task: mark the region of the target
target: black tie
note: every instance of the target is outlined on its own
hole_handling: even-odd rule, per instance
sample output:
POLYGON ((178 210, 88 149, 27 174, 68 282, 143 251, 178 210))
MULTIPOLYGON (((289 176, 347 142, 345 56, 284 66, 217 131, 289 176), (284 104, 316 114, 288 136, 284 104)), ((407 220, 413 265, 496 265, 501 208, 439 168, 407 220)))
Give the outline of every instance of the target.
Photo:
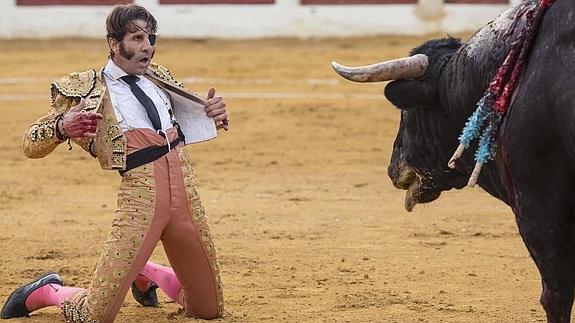
POLYGON ((140 103, 144 106, 149 117, 155 130, 161 130, 161 121, 157 110, 153 102, 136 83, 139 79, 139 76, 127 75, 120 78, 123 80, 129 85, 132 92, 140 103))

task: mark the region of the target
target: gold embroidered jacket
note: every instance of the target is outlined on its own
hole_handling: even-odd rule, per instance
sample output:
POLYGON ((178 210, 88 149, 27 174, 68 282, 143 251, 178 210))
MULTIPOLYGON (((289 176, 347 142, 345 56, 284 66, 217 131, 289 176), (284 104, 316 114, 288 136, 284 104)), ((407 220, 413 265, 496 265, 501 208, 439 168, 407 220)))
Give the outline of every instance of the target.
MULTIPOLYGON (((23 142, 24 154, 29 158, 41 158, 46 156, 54 150, 61 142, 55 135, 56 120, 71 108, 79 104, 81 98, 85 99, 85 107, 83 111, 91 112, 95 111, 101 113, 104 117, 98 124, 95 138, 72 138, 74 142, 98 159, 102 168, 108 170, 121 170, 126 168, 126 140, 118 124, 102 72, 90 70, 82 73, 72 73, 59 80, 53 82, 51 86, 51 105, 48 114, 39 119, 29 127, 24 135, 23 142)), ((148 70, 157 77, 175 84, 183 88, 182 84, 174 80, 167 68, 151 63, 148 70)))

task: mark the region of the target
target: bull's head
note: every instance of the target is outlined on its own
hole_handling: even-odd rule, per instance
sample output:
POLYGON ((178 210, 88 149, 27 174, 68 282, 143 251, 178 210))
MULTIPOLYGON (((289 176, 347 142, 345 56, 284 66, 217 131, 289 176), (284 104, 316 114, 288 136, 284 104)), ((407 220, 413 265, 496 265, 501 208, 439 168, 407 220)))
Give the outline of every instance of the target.
POLYGON ((347 79, 358 82, 377 82, 394 80, 385 87, 385 97, 401 110, 401 119, 392 154, 391 162, 388 168, 388 174, 395 187, 406 190, 405 209, 411 212, 416 204, 430 202, 438 198, 442 191, 464 187, 467 179, 462 173, 448 168, 447 163, 452 152, 457 146, 458 129, 454 125, 446 109, 445 96, 441 94, 445 77, 446 64, 453 55, 462 45, 458 39, 449 38, 429 41, 412 50, 409 57, 394 60, 361 67, 346 67, 333 62, 333 67, 338 74, 347 79))

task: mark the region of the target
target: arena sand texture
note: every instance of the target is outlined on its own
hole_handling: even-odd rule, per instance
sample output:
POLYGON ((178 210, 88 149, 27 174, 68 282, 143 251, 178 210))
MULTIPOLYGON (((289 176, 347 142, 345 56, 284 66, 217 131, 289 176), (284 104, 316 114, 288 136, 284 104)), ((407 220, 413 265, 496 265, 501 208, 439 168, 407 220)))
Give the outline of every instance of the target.
MULTIPOLYGON (((382 96, 384 84, 357 84, 338 78, 329 65, 333 59, 343 64, 356 65, 404 56, 424 38, 379 37, 362 39, 225 41, 160 40, 155 61, 166 66, 191 89, 203 94, 213 85, 227 98, 231 129, 212 142, 191 146, 200 192, 206 208, 220 259, 226 308, 223 322, 526 322, 545 319, 539 303, 540 277, 520 238, 510 209, 478 188, 447 192, 434 204, 417 206, 413 214, 403 210, 404 192, 394 189, 386 174, 400 113, 382 96)), ((106 61, 107 49, 104 41, 70 40, 32 41, 0 41, 0 65, 4 67, 0 79, 1 123, 0 149, 1 301, 15 288, 49 269, 60 273, 68 285, 87 287, 112 221, 119 182, 118 173, 99 169, 98 163, 76 146, 71 152, 63 144, 44 160, 26 160, 21 150, 21 137, 26 128, 49 109, 49 82, 69 72, 102 67, 106 61)), ((116 322, 193 322, 160 291, 160 309, 142 308, 128 295, 116 322)), ((17 322, 62 322, 58 309, 45 309, 17 322)), ((151 259, 167 264, 160 244, 151 259)))

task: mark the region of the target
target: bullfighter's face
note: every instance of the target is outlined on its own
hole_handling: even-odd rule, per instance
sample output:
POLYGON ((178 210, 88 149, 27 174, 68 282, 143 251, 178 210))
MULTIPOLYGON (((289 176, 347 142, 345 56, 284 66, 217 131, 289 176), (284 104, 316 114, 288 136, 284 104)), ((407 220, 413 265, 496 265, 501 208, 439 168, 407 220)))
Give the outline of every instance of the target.
POLYGON ((120 68, 130 75, 144 75, 155 53, 155 35, 148 31, 146 22, 142 20, 136 20, 131 23, 133 30, 126 33, 121 41, 117 41, 114 39, 110 39, 110 47, 114 53, 114 57, 112 59, 120 68))

